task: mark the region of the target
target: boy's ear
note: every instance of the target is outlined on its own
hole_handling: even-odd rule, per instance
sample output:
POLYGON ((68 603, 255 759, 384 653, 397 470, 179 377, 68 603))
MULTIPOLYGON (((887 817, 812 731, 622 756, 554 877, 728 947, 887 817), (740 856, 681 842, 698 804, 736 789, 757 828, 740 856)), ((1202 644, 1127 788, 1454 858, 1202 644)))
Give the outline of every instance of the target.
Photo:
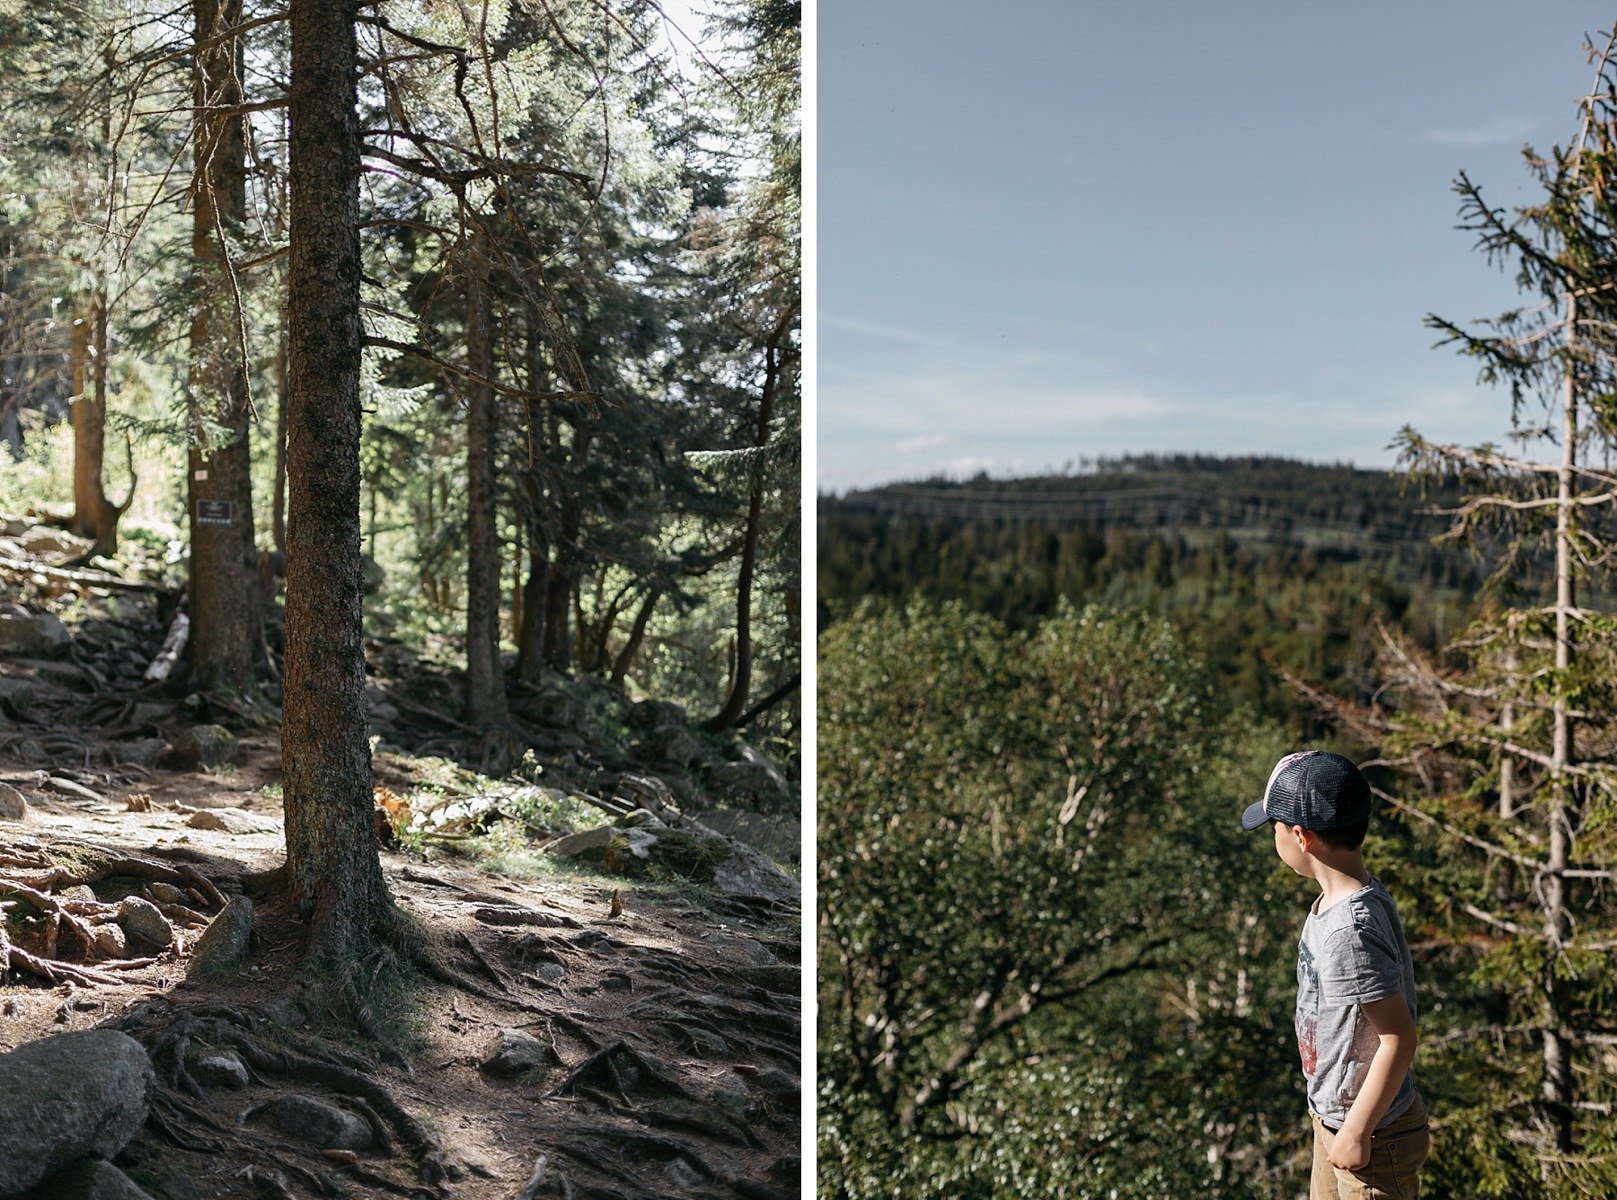
POLYGON ((1319 842, 1318 835, 1315 831, 1309 830, 1299 825, 1290 827, 1299 847, 1306 853, 1313 854, 1319 842))

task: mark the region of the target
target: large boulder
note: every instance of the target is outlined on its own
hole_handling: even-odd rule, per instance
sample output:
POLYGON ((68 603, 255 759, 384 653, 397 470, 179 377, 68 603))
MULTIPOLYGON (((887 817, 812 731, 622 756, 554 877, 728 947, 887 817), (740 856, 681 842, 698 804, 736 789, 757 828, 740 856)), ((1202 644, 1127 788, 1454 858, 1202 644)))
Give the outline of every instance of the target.
POLYGON ((13 654, 54 656, 66 653, 71 643, 71 635, 59 619, 50 613, 33 613, 14 605, 0 612, 0 650, 13 654))
POLYGON ((132 1140, 146 1120, 155 1077, 145 1049, 131 1037, 114 1029, 63 1033, 33 1042, 0 1056, 0 1198, 19 1197, 60 1170, 84 1158, 112 1158, 132 1140))
POLYGON ((51 1179, 47 1188, 41 1190, 53 1200, 152 1200, 150 1194, 138 1186, 116 1167, 103 1160, 86 1160, 51 1179))
POLYGON ((367 1122, 346 1110, 312 1096, 301 1094, 290 1094, 280 1098, 270 1106, 269 1112, 282 1131, 292 1137, 320 1149, 342 1149, 361 1151, 369 1149, 374 1144, 374 1134, 367 1122))
POLYGON ((235 737, 222 726, 205 724, 189 728, 175 738, 165 758, 165 764, 183 768, 215 768, 230 762, 234 759, 237 747, 235 737))
POLYGON ((27 679, 14 677, 0 676, 0 708, 13 717, 20 718, 28 718, 34 699, 34 685, 27 679))

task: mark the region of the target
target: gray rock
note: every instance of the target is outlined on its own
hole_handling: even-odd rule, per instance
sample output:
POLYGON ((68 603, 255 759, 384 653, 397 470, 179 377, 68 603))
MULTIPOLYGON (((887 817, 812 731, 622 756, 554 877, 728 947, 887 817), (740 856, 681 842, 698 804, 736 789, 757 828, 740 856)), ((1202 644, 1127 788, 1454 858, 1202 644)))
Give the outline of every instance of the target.
POLYGON ((754 1080, 760 1089, 777 1098, 783 1098, 797 1095, 801 1089, 798 1079, 790 1074, 777 1068, 767 1068, 760 1071, 754 1080))
POLYGON ((177 1172, 159 1175, 149 1175, 145 1185, 155 1200, 203 1200, 194 1179, 182 1169, 177 1172))
POLYGON ((770 764, 762 762, 740 761, 711 764, 708 768, 708 779, 713 786, 727 793, 744 795, 755 799, 784 795, 790 791, 783 775, 770 764))
POLYGON ((637 858, 648 859, 657 842, 657 835, 653 830, 640 828, 622 828, 611 826, 602 826, 557 838, 544 844, 542 848, 543 852, 566 857, 598 857, 615 841, 621 842, 623 850, 637 858))
POLYGON ((801 820, 794 814, 786 812, 762 813, 744 807, 721 806, 704 809, 701 818, 702 823, 717 832, 745 843, 779 863, 795 863, 800 861, 803 833, 801 820))
POLYGON ((245 835, 281 832, 281 824, 272 818, 251 813, 239 808, 222 808, 196 812, 185 821, 188 827, 206 830, 221 831, 234 835, 245 835))
POLYGON ((34 689, 32 683, 25 679, 9 677, 0 677, 0 707, 13 716, 21 718, 27 716, 32 706, 34 698, 34 689))
POLYGON ((164 739, 154 737, 115 742, 109 748, 109 752, 114 762, 121 765, 151 766, 163 754, 168 746, 164 739))
POLYGON ((764 855, 739 842, 731 841, 731 856, 715 870, 713 882, 721 893, 743 899, 752 899, 779 904, 797 903, 801 897, 800 883, 764 855))
POLYGON ((52 1200, 152 1200, 151 1196, 109 1162, 91 1160, 82 1162, 50 1178, 48 1193, 52 1200))
POLYGON ((116 921, 131 939, 145 942, 160 948, 165 948, 173 943, 173 930, 159 909, 149 901, 137 896, 130 896, 120 901, 116 921))
POLYGON ((246 1066, 238 1056, 229 1051, 215 1054, 200 1055, 187 1065, 191 1075, 202 1085, 234 1090, 247 1087, 252 1080, 246 1066))
POLYGON ((133 1139, 146 1120, 155 1075, 144 1048, 130 1036, 112 1029, 62 1033, 33 1042, 0 1056, 0 1197, 20 1195, 74 1162, 87 1157, 111 1158, 133 1139))
POLYGON ((688 767, 700 764, 707 756, 709 752, 697 738, 683 725, 668 724, 654 728, 642 741, 642 750, 646 757, 679 767, 688 767))
POLYGON ((682 1191, 687 1191, 700 1186, 707 1181, 707 1175, 683 1156, 676 1156, 664 1167, 664 1173, 671 1186, 682 1191))
POLYGON ((167 758, 178 766, 189 767, 216 767, 232 761, 236 753, 236 739, 229 731, 218 725, 199 725, 188 729, 175 738, 167 758))
POLYGON ((24 820, 27 815, 27 805, 23 794, 16 788, 8 784, 0 783, 0 818, 8 820, 24 820))
POLYGON ((235 896, 230 899, 197 940, 188 969, 188 977, 196 978, 234 973, 246 957, 250 944, 254 917, 252 901, 247 896, 235 896))
POLYGON ((104 805, 108 803, 107 797, 96 791, 71 779, 55 775, 45 777, 39 785, 46 790, 66 797, 72 801, 95 805, 104 805))
POLYGON ((172 704, 149 701, 137 701, 129 719, 130 723, 136 726, 161 724, 175 715, 175 710, 172 704))
POLYGON ((511 1077, 527 1071, 560 1065, 561 1060, 551 1045, 521 1029, 507 1028, 499 1031, 491 1042, 479 1067, 484 1073, 498 1077, 511 1077))
POLYGON ((744 980, 767 991, 786 996, 800 995, 803 987, 803 974, 800 968, 783 964, 741 967, 737 973, 744 980))
POLYGON ((644 699, 631 706, 626 715, 627 724, 632 728, 648 730, 667 725, 688 725, 688 714, 680 704, 662 700, 644 699))
POLYGON ((121 926, 112 921, 94 926, 96 951, 106 957, 121 958, 127 955, 127 935, 121 926))
POLYGON ((17 654, 54 656, 65 653, 72 643, 71 635, 59 619, 48 613, 31 613, 24 610, 0 613, 0 651, 17 654))
POLYGON ((374 1135, 368 1123, 343 1109, 304 1094, 291 1094, 278 1099, 269 1110, 280 1129, 290 1136, 320 1149, 367 1150, 373 1145, 374 1135))
POLYGON ((513 713, 522 719, 541 725, 569 729, 576 725, 580 716, 579 704, 568 693, 553 689, 544 689, 534 692, 514 695, 511 706, 513 713))

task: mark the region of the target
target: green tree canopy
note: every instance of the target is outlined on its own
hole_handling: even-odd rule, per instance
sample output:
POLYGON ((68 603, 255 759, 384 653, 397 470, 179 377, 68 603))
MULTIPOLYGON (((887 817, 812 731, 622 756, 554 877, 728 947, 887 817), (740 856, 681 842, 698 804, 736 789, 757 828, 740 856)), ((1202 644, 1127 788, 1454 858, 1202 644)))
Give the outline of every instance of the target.
POLYGON ((1273 855, 1240 834, 1236 815, 1281 748, 1274 735, 1221 713, 1202 666, 1157 618, 1067 608, 1025 635, 959 608, 914 602, 905 610, 865 608, 823 634, 819 692, 821 1175, 825 1195, 1169 1195, 1217 1185, 1225 1195, 1250 1191, 1284 1170, 1302 1115, 1290 1030, 1291 925, 1304 908, 1292 880, 1277 901, 1273 855))

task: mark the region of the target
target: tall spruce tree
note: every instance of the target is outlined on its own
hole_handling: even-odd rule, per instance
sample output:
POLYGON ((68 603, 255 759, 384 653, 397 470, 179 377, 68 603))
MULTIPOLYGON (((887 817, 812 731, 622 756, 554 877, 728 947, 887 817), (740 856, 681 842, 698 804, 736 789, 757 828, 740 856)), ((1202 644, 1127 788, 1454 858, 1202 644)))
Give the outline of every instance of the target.
POLYGON ((190 548, 188 591, 192 677, 197 686, 241 689, 251 684, 255 661, 261 657, 262 627, 252 499, 246 316, 231 247, 247 215, 247 150, 242 77, 241 0, 194 0, 192 232, 192 290, 188 395, 188 473, 190 548))
POLYGON ((392 908, 380 868, 373 821, 362 629, 359 472, 361 323, 358 191, 361 150, 356 105, 356 0, 294 0, 292 7, 291 158, 288 500, 288 556, 282 738, 288 881, 294 907, 310 924, 310 951, 352 971, 393 925, 392 908))
POLYGON ((1444 1031, 1426 1058, 1447 1104, 1451 1143, 1471 1143, 1472 1153, 1438 1165, 1459 1191, 1482 1195, 1609 1195, 1617 1185, 1617 1147, 1609 1116, 1617 1091, 1617 1014, 1611 1002, 1617 911, 1608 885, 1617 880, 1617 729, 1617 620, 1590 601, 1617 554, 1617 474, 1610 469, 1617 436, 1617 75, 1611 39, 1597 53, 1596 86, 1582 104, 1582 125, 1569 148, 1527 158, 1544 198, 1509 215, 1490 206, 1469 177, 1458 179, 1463 223, 1490 259, 1510 265, 1531 303, 1472 331, 1435 316, 1428 323, 1481 363, 1482 379, 1510 387, 1512 448, 1441 446, 1405 429, 1401 441, 1407 462, 1416 473, 1460 478, 1470 497, 1450 510, 1452 538, 1479 544, 1497 557, 1494 601, 1451 646, 1446 668, 1404 672, 1408 695, 1389 742, 1394 757, 1418 767, 1401 802, 1438 839, 1435 904, 1453 920, 1462 947, 1482 947, 1472 978, 1486 989, 1465 1025, 1444 1031), (1433 785, 1429 799, 1414 794, 1422 777, 1433 785))

